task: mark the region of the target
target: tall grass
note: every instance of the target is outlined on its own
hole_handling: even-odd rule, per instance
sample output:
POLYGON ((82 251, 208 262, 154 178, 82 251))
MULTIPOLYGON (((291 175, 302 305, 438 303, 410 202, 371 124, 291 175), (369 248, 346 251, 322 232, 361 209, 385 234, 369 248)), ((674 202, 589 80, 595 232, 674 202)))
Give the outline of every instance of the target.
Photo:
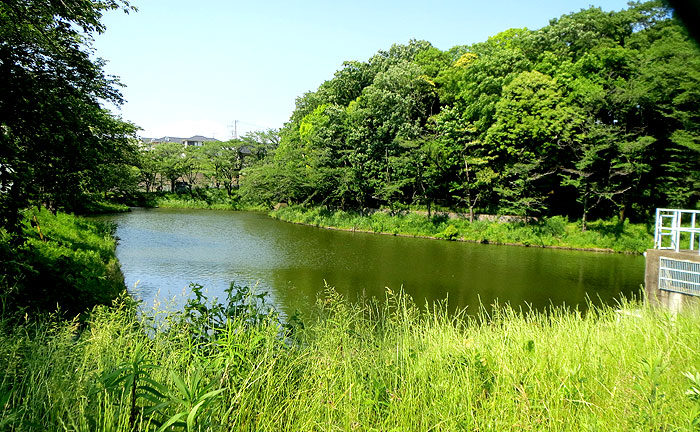
POLYGON ((414 213, 401 213, 392 215, 386 212, 376 212, 364 215, 355 212, 333 211, 321 207, 305 208, 299 206, 281 207, 269 214, 273 217, 285 221, 348 230, 411 236, 429 237, 439 239, 471 241, 485 243, 512 244, 539 247, 558 247, 584 249, 605 249, 618 252, 641 253, 653 245, 653 236, 645 224, 631 224, 626 221, 622 224, 614 220, 600 220, 587 223, 587 231, 582 231, 580 222, 568 222, 565 217, 557 216, 530 223, 506 223, 482 221, 469 222, 465 219, 451 219, 444 215, 436 215, 430 218, 425 215, 414 213))
POLYGON ((419 309, 406 296, 387 291, 386 299, 349 303, 329 289, 320 299, 315 313, 287 330, 272 313, 251 321, 249 310, 209 329, 205 343, 192 328, 214 305, 159 316, 137 315, 127 299, 111 307, 97 307, 86 326, 46 318, 11 327, 7 321, 0 322, 0 430, 133 430, 399 430, 403 431, 502 430, 693 430, 698 427, 700 407, 694 388, 700 394, 700 341, 699 310, 688 309, 676 316, 635 303, 621 304, 621 313, 610 307, 593 307, 585 314, 556 308, 545 314, 502 307, 482 311, 479 317, 449 314, 441 304, 419 309))

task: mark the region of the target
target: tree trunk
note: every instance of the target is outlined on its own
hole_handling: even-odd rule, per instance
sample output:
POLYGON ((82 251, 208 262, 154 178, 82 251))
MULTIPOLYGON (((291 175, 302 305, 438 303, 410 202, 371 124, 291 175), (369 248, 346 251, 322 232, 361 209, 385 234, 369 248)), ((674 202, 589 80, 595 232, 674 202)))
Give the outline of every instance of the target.
POLYGON ((472 203, 471 196, 471 191, 469 179, 469 168, 467 158, 465 155, 464 160, 466 179, 466 194, 467 194, 466 198, 469 205, 469 217, 470 223, 473 222, 473 208, 475 203, 476 202, 472 203))
POLYGON ((623 224, 625 219, 625 217, 626 205, 623 203, 620 208, 619 214, 619 218, 618 220, 619 224, 623 224))

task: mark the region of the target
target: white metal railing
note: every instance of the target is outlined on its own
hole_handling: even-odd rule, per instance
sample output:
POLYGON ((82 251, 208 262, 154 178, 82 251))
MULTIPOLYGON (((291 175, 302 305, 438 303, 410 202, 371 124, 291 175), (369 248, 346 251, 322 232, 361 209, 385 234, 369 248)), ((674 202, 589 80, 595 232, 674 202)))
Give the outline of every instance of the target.
POLYGON ((688 250, 692 251, 697 249, 700 255, 700 210, 662 209, 657 209, 656 214, 655 237, 655 249, 668 249, 677 251, 684 250, 688 250))
POLYGON ((679 260, 666 257, 660 257, 659 268, 659 281, 658 288, 662 290, 676 292, 688 295, 700 296, 700 263, 686 260, 679 260))

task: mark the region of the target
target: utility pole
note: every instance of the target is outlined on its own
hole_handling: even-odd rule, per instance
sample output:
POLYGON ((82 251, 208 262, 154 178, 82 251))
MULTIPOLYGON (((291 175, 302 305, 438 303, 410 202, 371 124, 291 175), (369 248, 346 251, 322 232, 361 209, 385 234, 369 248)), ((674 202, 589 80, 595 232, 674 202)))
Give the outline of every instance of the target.
POLYGON ((233 139, 238 139, 237 130, 237 128, 238 120, 234 120, 234 122, 233 124, 228 126, 230 128, 228 129, 233 129, 233 135, 232 133, 233 139))

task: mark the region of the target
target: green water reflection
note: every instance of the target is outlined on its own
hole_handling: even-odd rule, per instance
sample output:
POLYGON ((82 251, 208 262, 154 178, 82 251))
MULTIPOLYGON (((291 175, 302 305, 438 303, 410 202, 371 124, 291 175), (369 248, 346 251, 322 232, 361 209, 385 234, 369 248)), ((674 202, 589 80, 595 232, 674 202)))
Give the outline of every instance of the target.
POLYGON ((496 300, 518 306, 530 305, 538 309, 561 304, 584 306, 588 297, 596 303, 612 303, 621 297, 637 294, 643 279, 644 262, 642 257, 547 249, 472 244, 333 231, 279 222, 259 213, 158 209, 136 209, 130 213, 104 216, 118 224, 118 253, 128 288, 148 305, 156 299, 176 298, 175 303, 181 302, 190 282, 201 283, 213 295, 220 296, 232 280, 240 284, 255 285, 271 293, 272 299, 284 312, 309 310, 326 283, 350 299, 362 295, 383 297, 386 286, 396 291, 402 288, 420 304, 448 298, 451 308, 468 306, 473 313, 480 302, 490 304, 496 300))

